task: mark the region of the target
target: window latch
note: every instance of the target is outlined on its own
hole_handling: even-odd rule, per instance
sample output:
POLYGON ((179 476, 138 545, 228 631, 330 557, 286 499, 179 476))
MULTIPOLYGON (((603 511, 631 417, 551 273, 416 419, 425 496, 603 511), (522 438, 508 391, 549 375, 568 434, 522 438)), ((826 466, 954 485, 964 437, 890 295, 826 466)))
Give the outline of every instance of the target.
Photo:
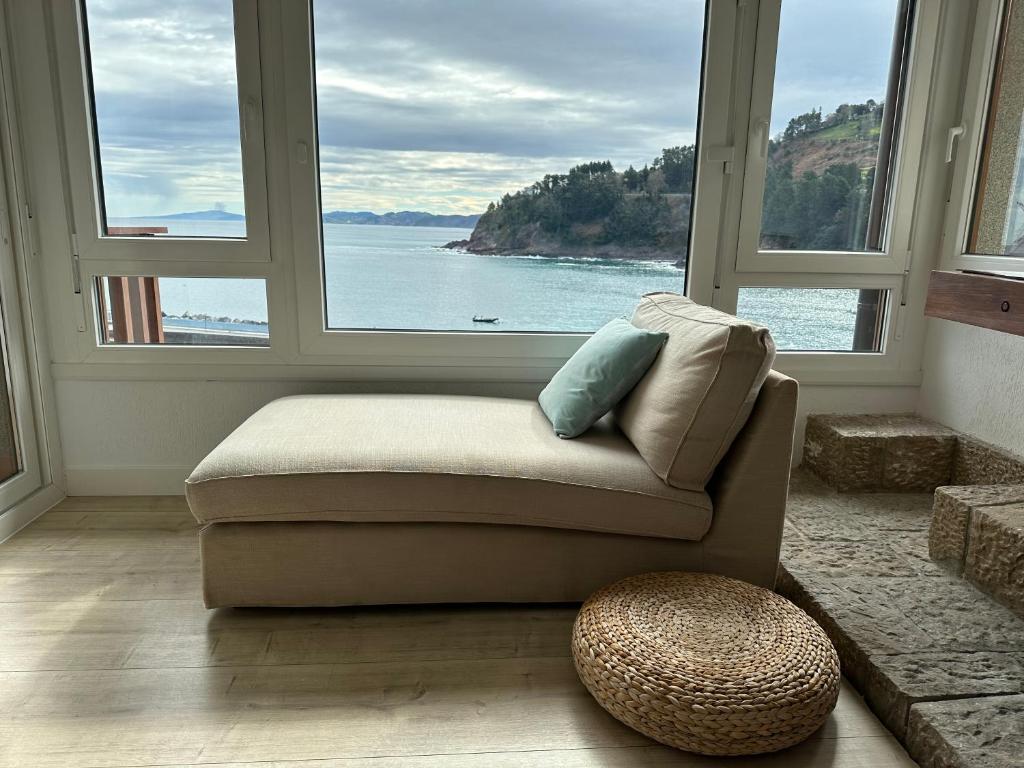
POLYGON ((770 139, 770 121, 766 118, 761 118, 752 122, 752 126, 748 138, 748 147, 747 151, 748 157, 756 157, 763 160, 767 159, 768 150, 770 139))
POLYGON ((960 124, 949 129, 947 137, 945 155, 945 163, 950 164, 953 160, 954 148, 965 132, 966 128, 964 124, 960 124))
POLYGON ((80 255, 77 234, 71 234, 72 254, 72 270, 73 292, 79 296, 82 292, 80 264, 80 255))
POLYGON ((244 101, 242 112, 243 113, 242 124, 242 138, 243 142, 248 142, 251 136, 255 131, 257 127, 257 105, 254 98, 250 97, 244 101))

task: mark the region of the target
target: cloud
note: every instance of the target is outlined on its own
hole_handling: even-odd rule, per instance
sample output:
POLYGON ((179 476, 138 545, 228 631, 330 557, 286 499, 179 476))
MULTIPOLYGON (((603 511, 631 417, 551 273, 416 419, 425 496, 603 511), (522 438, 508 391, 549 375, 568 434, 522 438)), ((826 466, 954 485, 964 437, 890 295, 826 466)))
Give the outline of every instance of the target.
POLYGON ((105 203, 109 218, 212 208, 219 201, 236 210, 243 210, 242 178, 231 2, 148 2, 144 0, 90 0, 86 3, 105 203))
MULTIPOLYGON (((478 211, 502 195, 585 160, 610 159, 617 167, 648 162, 666 147, 695 141, 704 9, 703 0, 520 0, 510 4, 471 0, 319 0, 315 4, 315 38, 322 192, 326 209, 478 211)), ((239 211, 242 197, 231 2, 204 0, 91 0, 87 3, 108 214, 140 215, 206 208, 221 200, 239 211)), ((883 96, 895 0, 867 0, 857 3, 785 0, 773 130, 810 108, 883 96)))
POLYGON ((494 190, 514 190, 527 186, 560 164, 584 162, 586 157, 514 157, 502 154, 456 152, 388 151, 327 147, 321 151, 321 188, 325 210, 372 210, 377 212, 414 209, 443 213, 479 213, 489 201, 499 196, 494 190))

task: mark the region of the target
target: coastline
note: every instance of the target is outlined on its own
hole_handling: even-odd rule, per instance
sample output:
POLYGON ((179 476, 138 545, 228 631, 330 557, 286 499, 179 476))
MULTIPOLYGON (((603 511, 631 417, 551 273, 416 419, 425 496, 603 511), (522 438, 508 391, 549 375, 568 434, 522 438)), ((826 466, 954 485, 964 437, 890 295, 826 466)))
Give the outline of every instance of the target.
POLYGON ((538 257, 554 259, 584 259, 622 261, 670 262, 680 269, 685 267, 686 257, 678 253, 642 246, 633 247, 616 245, 578 246, 533 242, 527 247, 520 248, 500 246, 494 244, 482 245, 469 239, 451 241, 437 247, 442 249, 455 250, 476 255, 527 257, 538 257))

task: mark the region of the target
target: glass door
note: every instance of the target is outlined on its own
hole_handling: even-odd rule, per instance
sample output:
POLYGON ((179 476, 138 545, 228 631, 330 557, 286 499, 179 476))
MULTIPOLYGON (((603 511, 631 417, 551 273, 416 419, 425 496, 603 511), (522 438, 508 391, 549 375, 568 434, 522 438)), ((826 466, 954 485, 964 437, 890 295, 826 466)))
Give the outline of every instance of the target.
POLYGON ((22 464, 16 431, 16 420, 13 408, 13 401, 8 373, 8 365, 5 343, 3 353, 0 359, 0 484, 17 475, 21 468, 22 464))

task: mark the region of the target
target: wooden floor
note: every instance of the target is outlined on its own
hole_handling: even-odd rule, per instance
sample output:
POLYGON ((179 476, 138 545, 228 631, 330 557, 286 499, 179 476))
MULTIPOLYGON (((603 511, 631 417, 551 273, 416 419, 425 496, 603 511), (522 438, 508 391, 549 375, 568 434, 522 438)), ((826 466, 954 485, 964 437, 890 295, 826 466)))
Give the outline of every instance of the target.
POLYGON ((593 702, 577 680, 567 650, 574 609, 565 607, 368 608, 336 610, 205 610, 199 597, 197 530, 179 498, 73 498, 65 502, 0 547, 0 767, 205 765, 313 768, 487 768, 680 766, 885 768, 914 765, 848 686, 827 725, 806 744, 772 757, 742 760, 711 760, 660 747, 616 722, 593 702))

